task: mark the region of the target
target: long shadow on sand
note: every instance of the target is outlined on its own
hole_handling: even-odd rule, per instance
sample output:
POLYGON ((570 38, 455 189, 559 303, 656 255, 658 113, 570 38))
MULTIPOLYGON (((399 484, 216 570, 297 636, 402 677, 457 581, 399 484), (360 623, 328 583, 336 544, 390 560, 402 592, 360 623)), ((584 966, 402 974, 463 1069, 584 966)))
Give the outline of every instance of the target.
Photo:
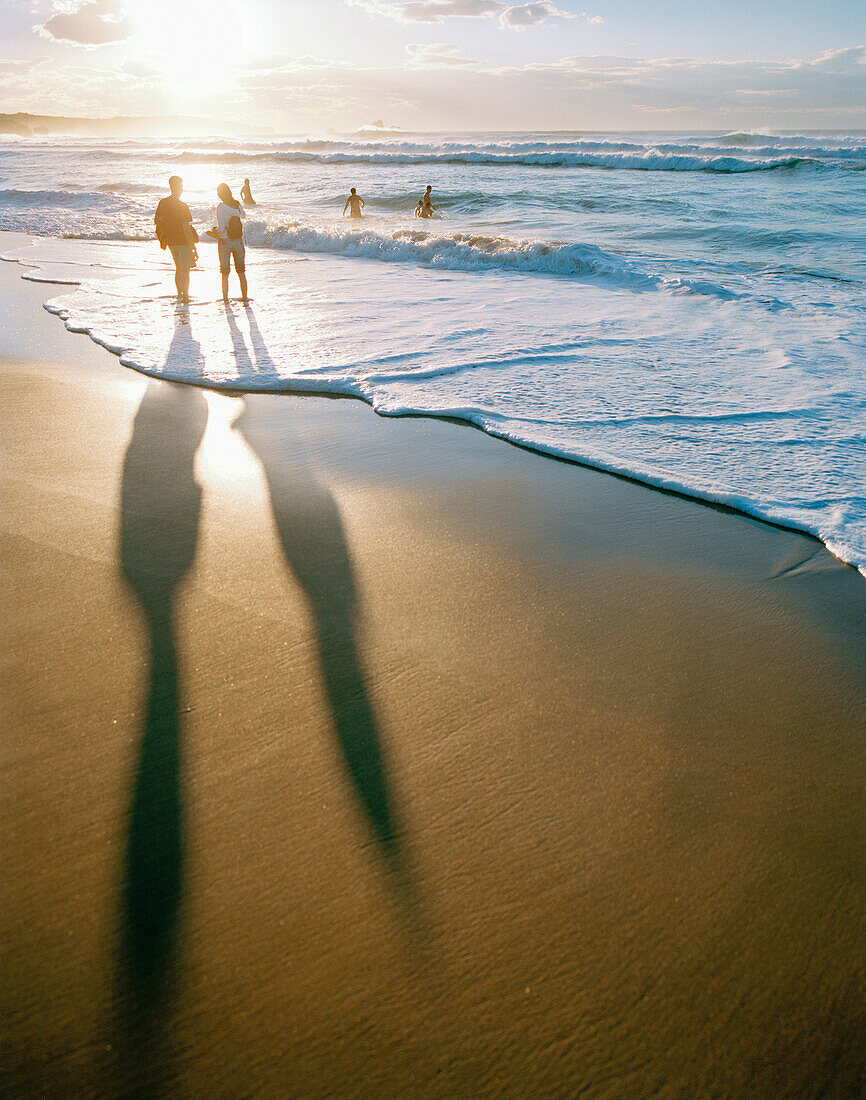
MULTIPOLYGON (((202 492, 194 476, 194 459, 207 425, 207 404, 201 391, 191 386, 151 381, 138 410, 123 467, 121 494, 120 554, 122 575, 140 606, 146 626, 149 670, 141 736, 132 785, 121 906, 121 1014, 125 1032, 121 1053, 129 1064, 120 1069, 130 1091, 138 1079, 141 1095, 162 1093, 160 1036, 166 1004, 171 992, 177 934, 183 892, 184 848, 180 704, 175 615, 179 586, 194 562, 202 492)), ((187 320, 180 312, 168 357, 189 360, 201 355, 187 320)))
MULTIPOLYGON (((356 633, 358 599, 350 555, 339 510, 331 493, 316 476, 298 439, 292 438, 289 418, 280 416, 275 401, 267 413, 264 404, 252 406, 249 400, 235 425, 258 457, 265 473, 272 512, 286 564, 304 590, 314 619, 316 646, 341 759, 379 853, 405 902, 412 892, 401 838, 402 834, 385 759, 383 745, 360 657, 356 633)), ((239 369, 278 376, 250 306, 244 312, 249 328, 249 347, 228 306, 228 322, 239 369)))

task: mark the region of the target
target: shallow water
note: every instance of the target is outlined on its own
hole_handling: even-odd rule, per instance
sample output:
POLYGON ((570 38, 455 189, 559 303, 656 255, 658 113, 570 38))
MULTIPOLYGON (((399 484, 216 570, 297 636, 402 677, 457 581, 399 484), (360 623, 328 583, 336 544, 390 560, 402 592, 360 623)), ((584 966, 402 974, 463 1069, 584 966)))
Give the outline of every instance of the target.
POLYGON ((713 500, 818 534, 835 554, 866 571, 866 382, 866 134, 798 134, 406 136, 379 141, 330 138, 270 142, 99 142, 9 141, 0 146, 0 227, 53 237, 28 253, 32 277, 80 282, 79 289, 46 294, 67 323, 121 353, 124 363, 153 374, 229 388, 356 393, 384 413, 416 412, 462 417, 504 438, 713 500), (176 310, 163 255, 152 242, 152 212, 168 173, 184 175, 187 198, 201 230, 212 223, 214 186, 224 177, 236 188, 247 174, 259 203, 247 218, 252 307, 218 303, 215 248, 204 244, 190 311, 176 310), (363 222, 343 221, 339 215, 350 184, 368 201, 363 222), (439 210, 431 222, 413 218, 414 203, 429 181, 439 210))

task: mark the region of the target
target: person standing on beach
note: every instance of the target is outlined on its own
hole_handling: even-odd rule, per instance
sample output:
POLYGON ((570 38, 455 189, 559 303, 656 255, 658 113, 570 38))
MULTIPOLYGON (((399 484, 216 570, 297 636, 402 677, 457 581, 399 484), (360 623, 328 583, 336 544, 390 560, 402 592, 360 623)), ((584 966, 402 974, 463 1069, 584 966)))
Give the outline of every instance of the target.
POLYGON ((233 197, 231 190, 226 183, 221 183, 216 190, 220 201, 216 209, 217 231, 217 240, 221 277, 223 302, 228 302, 228 285, 231 261, 233 261, 240 285, 242 303, 247 304, 248 294, 245 270, 245 245, 243 221, 245 212, 239 201, 233 197))
POLYGON ((356 189, 352 187, 343 209, 342 216, 345 216, 347 208, 351 208, 350 217, 355 218, 362 217, 361 210, 365 205, 364 200, 356 194, 356 189))
POLYGON ((252 196, 251 191, 249 178, 245 178, 240 191, 240 197, 242 202, 249 206, 253 206, 257 205, 252 196))
POLYGON ((189 303, 189 283, 190 271, 197 261, 198 257, 196 246, 198 235, 192 224, 192 217, 188 206, 180 198, 183 191, 183 181, 181 177, 174 175, 169 178, 170 196, 160 199, 154 217, 156 234, 162 249, 169 248, 175 265, 175 280, 178 302, 189 303))

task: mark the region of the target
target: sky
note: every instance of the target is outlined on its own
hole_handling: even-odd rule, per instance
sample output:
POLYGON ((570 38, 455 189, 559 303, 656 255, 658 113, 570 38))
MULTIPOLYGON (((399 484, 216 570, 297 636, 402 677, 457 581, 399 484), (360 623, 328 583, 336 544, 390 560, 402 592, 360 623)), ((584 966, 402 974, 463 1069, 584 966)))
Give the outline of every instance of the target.
POLYGON ((0 0, 0 111, 84 116, 193 115, 292 133, 351 130, 378 120, 409 131, 523 130, 866 129, 866 0, 536 0, 526 3, 499 0, 0 0))

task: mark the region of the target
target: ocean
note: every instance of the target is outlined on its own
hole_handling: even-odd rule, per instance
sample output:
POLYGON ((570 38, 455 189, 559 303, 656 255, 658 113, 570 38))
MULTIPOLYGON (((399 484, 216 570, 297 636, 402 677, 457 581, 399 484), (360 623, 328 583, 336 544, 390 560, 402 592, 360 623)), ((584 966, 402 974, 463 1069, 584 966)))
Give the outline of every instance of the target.
POLYGON ((0 228, 38 236, 34 246, 10 255, 27 264, 26 277, 63 284, 46 289, 46 308, 121 356, 123 364, 151 375, 232 390, 307 391, 356 395, 386 416, 413 413, 463 419, 502 439, 611 471, 815 534, 838 558, 866 571, 866 133, 440 134, 371 133, 276 140, 159 140, 7 139, 0 143, 0 228), (176 306, 168 258, 153 240, 153 210, 172 173, 180 174, 200 234, 214 222, 215 186, 224 179, 236 192, 247 176, 258 204, 247 211, 250 307, 221 303, 215 246, 204 235, 189 308, 176 306), (367 201, 361 222, 340 217, 350 185, 367 201), (412 216, 426 184, 433 185, 434 219, 412 216))

